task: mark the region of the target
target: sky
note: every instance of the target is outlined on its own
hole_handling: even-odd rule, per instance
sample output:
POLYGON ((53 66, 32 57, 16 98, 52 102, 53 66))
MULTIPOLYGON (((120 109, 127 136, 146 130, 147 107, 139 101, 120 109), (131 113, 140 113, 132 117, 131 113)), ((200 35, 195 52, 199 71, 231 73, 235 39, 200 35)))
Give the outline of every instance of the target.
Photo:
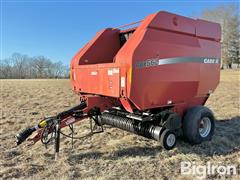
POLYGON ((185 16, 195 17, 199 17, 203 9, 210 9, 222 4, 236 1, 216 1, 203 0, 199 1, 181 0, 168 0, 163 1, 137 0, 122 1, 116 0, 103 0, 95 1, 91 0, 87 1, 79 0, 60 1, 40 0, 31 1, 27 0, 1 0, 1 60, 8 57, 15 52, 32 56, 37 56, 42 55, 47 57, 54 61, 62 61, 65 65, 69 64, 71 59, 77 51, 93 37, 97 31, 109 27, 116 27, 143 19, 148 15, 162 10, 171 12, 185 16))

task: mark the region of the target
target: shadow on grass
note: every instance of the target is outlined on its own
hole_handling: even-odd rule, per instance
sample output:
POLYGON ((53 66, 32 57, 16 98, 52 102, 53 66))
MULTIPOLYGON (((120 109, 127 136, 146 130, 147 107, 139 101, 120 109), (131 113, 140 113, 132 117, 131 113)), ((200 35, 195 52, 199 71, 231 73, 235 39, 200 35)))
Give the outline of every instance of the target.
POLYGON ((95 159, 112 160, 116 160, 120 158, 128 157, 145 156, 156 156, 161 150, 162 152, 162 148, 160 146, 158 147, 131 147, 118 150, 110 154, 96 151, 92 151, 84 153, 74 154, 69 156, 68 159, 68 163, 71 165, 73 165, 77 163, 81 163, 83 159, 90 159, 94 160, 95 159))
MULTIPOLYGON (((240 117, 236 117, 229 119, 225 119, 216 121, 216 125, 215 134, 212 139, 213 140, 208 142, 204 142, 199 145, 191 145, 187 143, 180 139, 179 138, 178 143, 176 149, 176 153, 189 154, 197 154, 201 156, 207 156, 209 157, 215 155, 226 155, 240 150, 240 117)), ((120 158, 128 157, 145 156, 155 156, 164 151, 160 146, 156 147, 141 147, 135 146, 137 147, 129 147, 122 149, 120 149, 112 153, 104 153, 96 151, 76 154, 69 156, 68 161, 69 159, 69 164, 74 163, 78 163, 85 159, 99 159, 116 160, 120 158)))

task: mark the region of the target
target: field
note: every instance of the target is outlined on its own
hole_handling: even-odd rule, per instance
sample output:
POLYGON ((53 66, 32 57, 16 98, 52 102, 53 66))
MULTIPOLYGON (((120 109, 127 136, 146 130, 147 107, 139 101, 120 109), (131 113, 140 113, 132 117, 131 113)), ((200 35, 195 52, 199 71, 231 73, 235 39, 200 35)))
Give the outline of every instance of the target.
MULTIPOLYGON (((75 178, 82 179, 189 179, 196 178, 196 176, 184 176, 180 174, 180 165, 181 161, 194 161, 197 165, 205 164, 209 161, 213 164, 232 164, 240 166, 240 78, 240 72, 235 70, 229 71, 225 70, 221 72, 221 82, 214 94, 211 96, 206 105, 214 111, 217 120, 216 125, 216 132, 211 142, 205 142, 200 145, 192 146, 186 143, 182 140, 179 140, 176 148, 170 151, 165 151, 160 147, 158 142, 139 137, 115 128, 106 128, 105 132, 83 140, 74 140, 74 148, 72 149, 70 139, 62 138, 61 145, 60 158, 56 162, 54 161, 53 150, 51 146, 47 149, 39 142, 31 147, 27 147, 25 143, 16 148, 14 142, 15 140, 14 135, 21 129, 38 122, 44 116, 54 115, 59 112, 73 105, 77 102, 78 98, 71 90, 68 80, 1 80, 1 101, 0 140, 0 179, 73 179, 75 178)), ((80 132, 76 135, 78 136, 85 132, 88 126, 88 121, 75 125, 75 131, 80 132)), ((232 176, 220 176, 215 174, 207 177, 211 179, 240 179, 240 175, 232 176)))

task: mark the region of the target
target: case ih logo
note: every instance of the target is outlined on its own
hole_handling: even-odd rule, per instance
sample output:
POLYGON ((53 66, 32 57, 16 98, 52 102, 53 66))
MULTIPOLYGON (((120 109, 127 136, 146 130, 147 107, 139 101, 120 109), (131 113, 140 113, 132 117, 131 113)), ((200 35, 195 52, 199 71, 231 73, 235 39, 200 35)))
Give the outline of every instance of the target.
POLYGON ((205 58, 204 61, 204 63, 208 63, 213 64, 217 63, 218 64, 219 63, 219 59, 215 58, 205 58))
POLYGON ((196 57, 181 57, 179 58, 175 58, 159 59, 155 58, 157 59, 151 58, 153 59, 148 59, 144 61, 140 61, 136 63, 136 67, 139 68, 149 67, 161 65, 167 64, 184 63, 197 63, 214 64, 218 64, 220 63, 220 59, 218 58, 214 58, 196 57))

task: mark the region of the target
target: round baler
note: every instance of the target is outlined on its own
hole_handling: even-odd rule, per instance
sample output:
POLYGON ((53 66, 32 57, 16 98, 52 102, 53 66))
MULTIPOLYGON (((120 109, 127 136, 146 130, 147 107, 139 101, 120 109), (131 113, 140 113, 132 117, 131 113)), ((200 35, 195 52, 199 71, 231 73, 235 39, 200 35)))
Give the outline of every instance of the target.
MULTIPOLYGON (((80 105, 73 107, 74 111, 66 111, 71 112, 58 117, 61 121, 58 128, 64 127, 86 117, 90 117, 98 126, 109 125, 149 138, 157 140, 166 149, 172 149, 176 144, 177 136, 183 135, 186 140, 192 144, 197 144, 211 139, 214 131, 214 116, 211 110, 204 106, 211 93, 213 93, 219 83, 220 75, 220 68, 221 46, 220 42, 221 34, 220 24, 198 19, 193 19, 174 14, 167 12, 162 11, 147 16, 144 20, 117 28, 108 28, 100 31, 72 58, 70 69, 71 84, 73 91, 77 93, 80 97, 80 105)), ((47 123, 40 125, 34 129, 45 127, 47 123)), ((34 139, 39 140, 40 135, 34 139)))
POLYGON ((145 136, 160 140, 163 146, 168 149, 173 147, 175 143, 168 144, 168 137, 172 141, 176 141, 175 135, 180 134, 182 129, 186 139, 192 143, 199 143, 212 137, 214 126, 214 117, 211 111, 203 106, 211 93, 215 90, 219 82, 220 74, 220 53, 221 49, 220 42, 221 32, 219 24, 197 19, 197 20, 161 11, 147 16, 137 27, 122 30, 118 28, 109 28, 98 32, 94 38, 75 55, 71 62, 71 81, 73 90, 80 95, 80 97, 87 100, 90 98, 98 99, 95 102, 91 100, 86 112, 93 108, 99 112, 97 118, 100 123, 107 124, 145 136), (165 138, 160 136, 169 136, 164 139, 165 138))

